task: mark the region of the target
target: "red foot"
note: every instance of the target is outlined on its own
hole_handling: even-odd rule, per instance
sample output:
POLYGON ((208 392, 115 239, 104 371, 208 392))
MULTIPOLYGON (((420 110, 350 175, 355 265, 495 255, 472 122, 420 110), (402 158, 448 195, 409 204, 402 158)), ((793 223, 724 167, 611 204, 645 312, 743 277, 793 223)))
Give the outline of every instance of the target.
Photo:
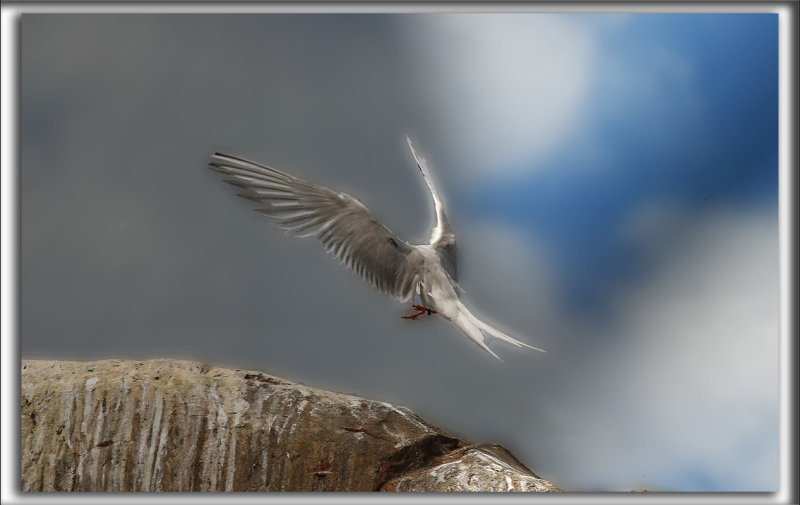
POLYGON ((419 311, 418 313, 407 316, 400 316, 405 319, 417 320, 418 317, 426 313, 431 314, 437 312, 420 305, 411 305, 414 309, 419 311))

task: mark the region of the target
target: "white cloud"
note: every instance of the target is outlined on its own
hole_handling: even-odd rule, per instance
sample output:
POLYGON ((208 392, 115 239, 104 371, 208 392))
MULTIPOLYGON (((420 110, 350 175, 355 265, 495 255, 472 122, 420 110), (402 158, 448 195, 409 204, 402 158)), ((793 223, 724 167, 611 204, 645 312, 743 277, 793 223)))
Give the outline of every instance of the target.
POLYGON ((428 17, 424 22, 421 50, 435 71, 434 86, 445 117, 443 127, 449 148, 461 157, 460 162, 470 170, 493 170, 539 159, 558 147, 580 119, 582 106, 592 85, 594 48, 591 32, 582 24, 566 17, 536 14, 497 14, 483 15, 466 14, 428 17))
POLYGON ((462 169, 461 175, 511 173, 545 168, 549 157, 568 151, 585 168, 602 167, 601 158, 614 156, 600 132, 609 128, 593 130, 591 121, 599 115, 610 125, 635 123, 637 142, 651 142, 662 149, 670 150, 684 144, 688 133, 705 127, 705 107, 697 92, 696 70, 691 62, 673 48, 654 43, 622 48, 614 46, 614 38, 631 18, 624 16, 574 16, 539 14, 461 14, 424 17, 409 35, 428 71, 428 83, 439 133, 453 165, 462 169))
POLYGON ((692 224, 692 230, 682 237, 672 237, 682 243, 660 257, 656 273, 620 298, 618 307, 622 322, 618 330, 624 338, 624 347, 615 349, 617 356, 606 358, 613 362, 612 374, 605 386, 616 399, 616 410, 611 403, 597 420, 612 445, 624 446, 628 456, 615 464, 629 466, 629 475, 640 477, 639 487, 686 485, 694 476, 711 481, 711 486, 732 486, 731 490, 768 491, 777 487, 778 341, 778 218, 773 214, 756 215, 718 210, 692 224))

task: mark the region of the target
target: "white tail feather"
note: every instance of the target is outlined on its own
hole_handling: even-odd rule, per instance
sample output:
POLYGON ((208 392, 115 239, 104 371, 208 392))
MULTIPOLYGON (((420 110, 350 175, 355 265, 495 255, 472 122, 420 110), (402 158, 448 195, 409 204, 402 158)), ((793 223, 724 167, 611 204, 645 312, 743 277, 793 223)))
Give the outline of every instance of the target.
POLYGON ((497 359, 502 362, 502 359, 493 352, 485 343, 485 338, 479 327, 475 323, 469 312, 464 308, 452 321, 462 332, 480 347, 497 359))
POLYGON ((475 316, 459 301, 459 311, 456 317, 452 318, 452 322, 473 341, 486 351, 499 360, 502 361, 485 343, 484 332, 490 336, 506 341, 518 347, 525 347, 542 352, 547 352, 544 350, 530 345, 513 338, 479 319, 475 316))
POLYGON ((540 348, 532 346, 528 344, 515 339, 500 331, 490 325, 489 324, 475 318, 477 325, 484 331, 488 333, 492 336, 499 339, 506 341, 515 345, 519 347, 526 347, 538 351, 543 352, 547 352, 540 348))

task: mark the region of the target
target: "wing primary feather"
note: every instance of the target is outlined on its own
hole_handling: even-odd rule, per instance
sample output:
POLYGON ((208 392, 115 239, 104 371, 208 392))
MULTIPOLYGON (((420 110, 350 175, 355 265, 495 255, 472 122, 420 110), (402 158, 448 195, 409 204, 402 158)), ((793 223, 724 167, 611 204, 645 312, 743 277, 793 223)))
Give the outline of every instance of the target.
POLYGON ((414 159, 430 191, 434 204, 436 222, 431 232, 429 239, 429 243, 435 247, 440 257, 443 266, 448 274, 454 281, 458 281, 455 241, 455 237, 451 229, 444 210, 444 206, 433 181, 427 161, 416 149, 410 138, 406 135, 406 141, 414 159))
POLYGON ((287 234, 298 237, 313 236, 319 241, 323 248, 360 277, 382 291, 401 300, 407 297, 407 283, 397 283, 411 247, 387 228, 376 221, 363 204, 351 196, 311 183, 282 171, 241 158, 217 152, 212 157, 210 168, 226 176, 224 181, 239 189, 238 196, 259 205, 255 210, 268 218, 269 223, 285 230, 287 234))

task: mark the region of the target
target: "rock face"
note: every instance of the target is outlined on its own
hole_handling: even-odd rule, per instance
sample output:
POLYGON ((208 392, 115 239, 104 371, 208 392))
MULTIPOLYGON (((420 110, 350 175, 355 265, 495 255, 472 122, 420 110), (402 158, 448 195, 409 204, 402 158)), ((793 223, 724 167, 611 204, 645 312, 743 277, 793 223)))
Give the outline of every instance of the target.
POLYGON ((471 444, 439 430, 403 407, 303 386, 257 372, 217 368, 195 362, 170 360, 73 362, 24 360, 22 364, 21 397, 21 487, 23 491, 492 491, 561 491, 535 475, 500 446, 471 444))

